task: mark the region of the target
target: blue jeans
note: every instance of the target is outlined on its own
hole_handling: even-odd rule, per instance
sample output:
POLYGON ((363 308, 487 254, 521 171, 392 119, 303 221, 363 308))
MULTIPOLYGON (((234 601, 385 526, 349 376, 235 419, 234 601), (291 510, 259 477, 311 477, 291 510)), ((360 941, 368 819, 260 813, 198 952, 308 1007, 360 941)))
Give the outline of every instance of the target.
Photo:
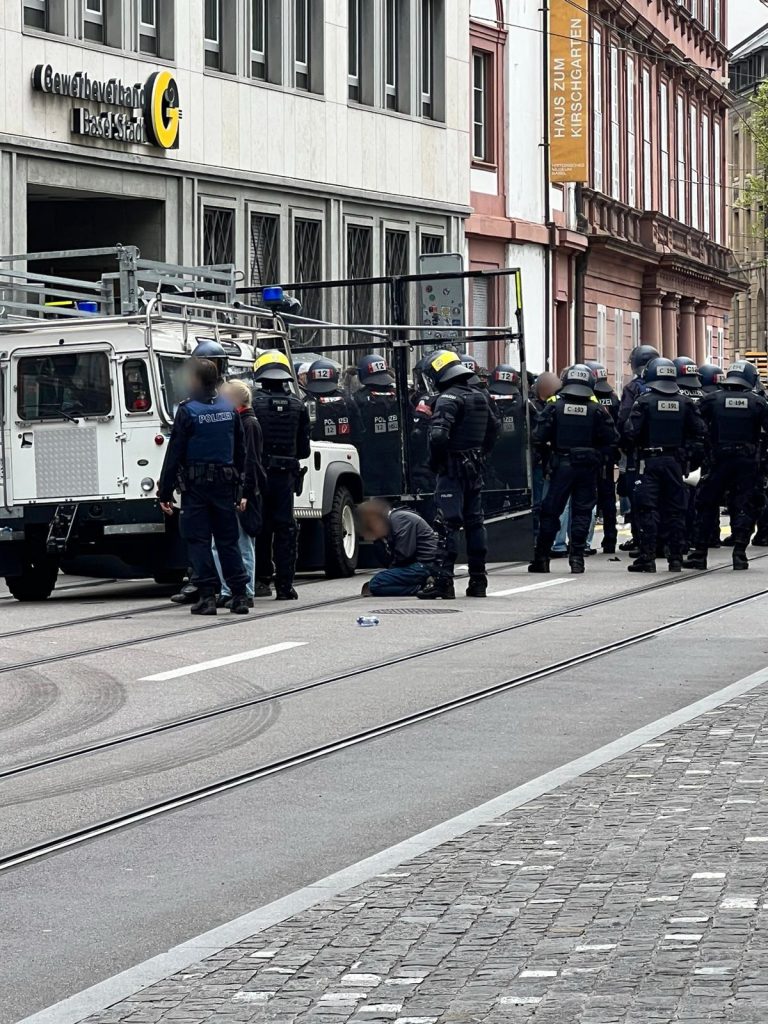
POLYGON ((413 596, 422 588, 430 574, 429 568, 418 562, 408 566, 397 567, 380 571, 370 580, 369 587, 372 596, 413 596))
MULTIPOLYGON (((239 532, 238 545, 244 568, 248 577, 246 593, 248 597, 254 597, 255 563, 254 539, 244 531, 238 520, 239 532)), ((214 542, 213 547, 213 558, 222 583, 221 590, 221 595, 225 597, 231 597, 231 590, 224 581, 218 553, 214 542)))
MULTIPOLYGON (((558 533, 552 546, 552 551, 564 552, 568 550, 568 540, 570 532, 571 518, 571 502, 569 500, 560 518, 560 528, 558 533)), ((596 509, 593 509, 590 528, 587 541, 587 547, 591 548, 593 544, 594 533, 595 529, 596 509)))

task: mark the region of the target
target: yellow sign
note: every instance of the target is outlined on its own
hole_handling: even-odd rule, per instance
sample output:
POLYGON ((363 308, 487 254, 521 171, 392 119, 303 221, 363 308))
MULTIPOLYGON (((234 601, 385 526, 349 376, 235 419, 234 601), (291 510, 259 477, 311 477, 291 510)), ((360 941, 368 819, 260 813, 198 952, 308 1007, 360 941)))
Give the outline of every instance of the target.
POLYGON ((550 182, 589 182, 588 144, 589 140, 588 119, 589 99, 588 72, 588 13, 578 5, 565 0, 551 0, 549 41, 550 45, 549 80, 550 146, 550 182))
POLYGON ((144 106, 145 128, 148 140, 159 147, 166 149, 178 148, 179 125, 181 114, 179 107, 179 90, 174 77, 167 69, 152 74, 147 81, 144 90, 144 106))

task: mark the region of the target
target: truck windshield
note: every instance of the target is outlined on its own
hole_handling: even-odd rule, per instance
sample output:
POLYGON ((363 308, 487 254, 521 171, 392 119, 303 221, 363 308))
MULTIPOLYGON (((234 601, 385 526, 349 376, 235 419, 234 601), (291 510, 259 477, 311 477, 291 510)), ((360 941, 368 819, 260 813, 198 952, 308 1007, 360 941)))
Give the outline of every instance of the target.
POLYGON ((24 357, 19 360, 17 377, 19 418, 26 420, 49 420, 108 415, 112 409, 112 401, 109 360, 104 352, 63 352, 59 354, 24 357))

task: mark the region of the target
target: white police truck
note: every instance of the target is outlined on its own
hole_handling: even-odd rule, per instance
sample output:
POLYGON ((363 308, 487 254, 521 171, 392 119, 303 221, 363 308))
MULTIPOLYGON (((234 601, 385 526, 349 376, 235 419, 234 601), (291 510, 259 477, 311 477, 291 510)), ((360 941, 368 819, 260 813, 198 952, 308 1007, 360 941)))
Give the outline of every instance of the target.
MULTIPOLYGON (((184 267, 142 260, 134 246, 0 257, 0 571, 13 595, 22 602, 44 600, 52 593, 61 570, 99 577, 153 578, 159 583, 180 583, 187 565, 185 546, 178 532, 177 517, 164 518, 154 495, 176 408, 185 395, 185 363, 200 340, 219 341, 229 356, 229 376, 247 375, 258 352, 276 347, 291 357, 287 331, 278 310, 242 306, 236 300, 234 267, 184 267), (55 260, 67 267, 93 258, 116 258, 116 270, 93 281, 47 272, 55 260), (29 268, 45 266, 45 274, 29 268)), ((359 551, 352 508, 362 497, 358 452, 351 445, 313 442, 294 509, 301 524, 300 569, 323 570, 330 577, 352 575, 359 551)))

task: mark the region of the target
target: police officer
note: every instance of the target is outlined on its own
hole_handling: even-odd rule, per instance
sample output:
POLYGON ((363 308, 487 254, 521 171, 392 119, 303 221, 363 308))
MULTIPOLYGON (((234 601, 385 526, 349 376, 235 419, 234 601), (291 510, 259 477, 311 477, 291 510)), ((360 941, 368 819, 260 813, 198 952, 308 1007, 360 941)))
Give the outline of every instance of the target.
POLYGON ((362 358, 358 365, 358 375, 361 387, 351 395, 359 415, 363 434, 360 446, 361 472, 365 494, 373 496, 400 495, 402 483, 401 429, 401 417, 398 397, 392 376, 383 357, 375 354, 369 354, 362 358))
MULTIPOLYGON (((598 475, 597 504, 598 512, 603 518, 603 532, 602 551, 607 554, 615 554, 617 539, 617 503, 615 469, 619 453, 616 447, 606 451, 604 459, 598 475)), ((617 426, 620 400, 609 380, 606 367, 597 361, 588 360, 584 363, 593 371, 595 396, 597 400, 610 414, 615 426, 617 426)))
POLYGON ((664 522, 670 572, 681 572, 685 525, 686 499, 683 477, 690 449, 703 445, 706 435, 706 428, 694 402, 682 395, 677 382, 677 369, 673 361, 664 357, 650 361, 645 370, 644 381, 648 390, 637 399, 624 426, 624 436, 633 447, 638 460, 638 471, 633 498, 633 509, 639 533, 640 556, 628 567, 629 571, 654 573, 656 569, 656 548, 660 522, 664 522))
POLYGON ((697 500, 692 550, 684 566, 704 570, 707 566, 707 553, 711 522, 726 499, 734 541, 732 557, 734 570, 747 570, 749 566, 746 549, 755 526, 758 510, 755 499, 755 479, 760 476, 760 466, 768 420, 768 401, 753 390, 754 383, 745 375, 743 366, 735 364, 729 370, 721 388, 703 397, 699 409, 708 430, 712 462, 708 473, 701 483, 697 500))
POLYGON ((714 364, 705 364, 699 367, 698 375, 702 385, 702 389, 705 395, 713 392, 719 390, 725 378, 725 373, 722 368, 714 364))
POLYGON ((702 382, 699 373, 699 369, 694 360, 686 356, 678 356, 673 361, 677 371, 677 382, 680 393, 696 402, 700 401, 704 394, 702 382))
POLYGON ((526 450, 525 419, 525 405, 522 394, 520 374, 510 364, 498 364, 489 376, 488 391, 492 407, 499 422, 499 437, 489 460, 489 486, 501 489, 520 489, 526 486, 525 456, 526 450))
POLYGON ((361 432, 357 407, 341 390, 339 384, 339 369, 335 363, 322 358, 312 362, 307 371, 304 386, 308 395, 305 401, 311 425, 311 436, 313 440, 353 444, 359 443, 361 432))
POLYGON ((288 388, 292 375, 289 360, 281 351, 273 350, 261 354, 254 364, 254 380, 259 386, 254 390, 253 410, 260 424, 264 441, 263 460, 266 479, 262 489, 264 525, 257 541, 256 570, 260 586, 256 596, 269 594, 270 578, 274 572, 276 600, 294 600, 299 597, 293 587, 297 550, 297 528, 293 507, 294 494, 301 491, 300 460, 310 456, 310 422, 306 407, 288 388))
POLYGON ((532 437, 534 445, 547 452, 550 471, 549 487, 541 507, 540 528, 537 536, 534 557, 527 570, 533 573, 548 573, 550 569, 550 552, 559 528, 561 516, 570 498, 572 508, 569 558, 572 574, 585 572, 584 554, 597 494, 598 471, 605 459, 606 453, 618 444, 618 435, 610 414, 597 400, 594 393, 594 378, 592 370, 584 364, 577 364, 564 371, 560 391, 546 403, 533 428, 532 437))
MULTIPOLYGON (((660 354, 654 346, 642 344, 631 350, 629 361, 633 376, 622 390, 618 419, 618 427, 620 434, 635 402, 646 389, 643 380, 643 376, 646 365, 654 358, 658 358, 660 354)), ((620 545, 620 550, 636 550, 639 544, 632 504, 637 473, 636 461, 632 450, 627 450, 626 469, 620 476, 618 492, 629 501, 632 538, 620 545)))
POLYGON ((428 440, 429 426, 437 397, 426 376, 427 357, 423 357, 414 366, 414 386, 411 398, 410 412, 411 418, 409 438, 412 487, 416 493, 433 495, 435 488, 435 475, 429 465, 429 444, 428 440))
POLYGON ((201 339, 190 356, 194 360, 198 360, 205 359, 210 361, 216 366, 219 383, 224 380, 228 372, 228 357, 226 351, 220 343, 213 339, 201 339))
POLYGON ((439 393, 429 425, 430 464, 437 476, 435 498, 437 511, 434 525, 440 542, 433 576, 417 596, 422 599, 454 599, 453 578, 460 529, 464 526, 470 578, 466 594, 470 597, 485 598, 487 589, 486 563, 487 541, 482 504, 483 459, 492 449, 498 433, 498 424, 485 393, 470 387, 471 371, 454 352, 439 350, 429 356, 429 372, 439 393))
MULTIPOLYGON (((193 389, 191 398, 181 403, 176 414, 158 485, 158 497, 165 515, 173 515, 175 489, 181 489, 180 532, 186 541, 192 568, 192 585, 197 589, 197 599, 190 608, 193 615, 213 615, 217 613, 216 593, 219 586, 219 578, 212 552, 212 538, 215 542, 224 577, 232 595, 230 611, 236 614, 247 614, 249 609, 246 594, 248 579, 239 550, 239 531, 236 505, 245 511, 245 502, 241 499, 245 461, 244 435, 239 415, 231 403, 217 394, 218 369, 211 361, 197 359, 192 368, 193 389)), ((246 481, 249 494, 256 481, 246 481)))

